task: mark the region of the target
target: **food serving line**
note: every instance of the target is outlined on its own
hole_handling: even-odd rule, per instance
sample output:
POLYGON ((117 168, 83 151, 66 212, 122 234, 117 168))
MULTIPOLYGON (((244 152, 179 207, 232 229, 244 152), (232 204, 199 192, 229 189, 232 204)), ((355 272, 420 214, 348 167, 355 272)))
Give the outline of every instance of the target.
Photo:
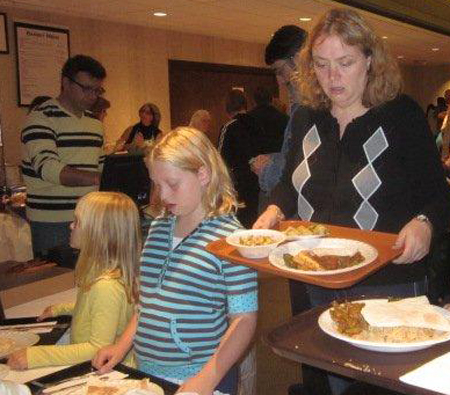
MULTIPOLYGON (((354 341, 349 337, 340 336, 326 319, 329 315, 329 306, 321 306, 302 313, 267 334, 265 340, 275 353, 285 358, 312 366, 386 389, 412 395, 439 394, 450 394, 450 335, 439 341, 426 341, 415 347, 410 344, 397 345, 354 341), (423 349, 411 351, 418 348, 423 349)), ((369 248, 364 250, 365 262, 354 267, 329 272, 307 272, 291 268, 281 260, 285 252, 313 249, 322 243, 320 238, 298 236, 298 241, 282 245, 272 250, 269 257, 253 259, 241 255, 236 247, 229 244, 224 238, 208 244, 207 250, 224 259, 253 268, 259 271, 332 289, 340 289, 352 286, 383 267, 400 255, 402 251, 392 248, 398 235, 392 234, 326 225, 329 230, 327 237, 342 241, 336 241, 337 245, 356 245, 345 241, 351 240, 364 246, 373 247, 375 253, 369 248)), ((283 221, 280 225, 280 230, 298 226, 309 226, 306 221, 283 221)), ((450 313, 443 309, 435 307, 441 314, 450 319, 450 313)), ((365 384, 354 384, 360 386, 365 384)))

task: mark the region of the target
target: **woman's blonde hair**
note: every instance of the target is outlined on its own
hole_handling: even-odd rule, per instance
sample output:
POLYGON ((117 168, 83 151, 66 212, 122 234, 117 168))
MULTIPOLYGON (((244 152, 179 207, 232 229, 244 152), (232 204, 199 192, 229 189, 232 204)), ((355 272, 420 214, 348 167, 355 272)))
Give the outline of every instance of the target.
POLYGON ((338 8, 326 12, 311 31, 303 48, 300 53, 299 62, 299 71, 297 79, 300 91, 302 104, 318 109, 331 108, 331 102, 321 87, 315 74, 312 55, 312 51, 317 39, 333 35, 339 36, 346 45, 357 45, 366 57, 372 57, 368 73, 367 85, 363 93, 362 104, 368 108, 379 105, 394 98, 400 93, 402 86, 402 81, 398 65, 385 46, 383 40, 377 36, 371 27, 358 12, 348 9, 338 8))
MULTIPOLYGON (((160 161, 169 163, 174 166, 185 171, 196 173, 203 167, 209 172, 210 180, 204 191, 202 202, 207 217, 232 213, 236 212, 238 205, 234 188, 227 168, 221 156, 205 134, 193 128, 187 127, 179 127, 165 135, 158 141, 150 151, 147 157, 147 164, 150 169, 155 161, 160 161)), ((161 215, 164 211, 161 207, 161 215)))
POLYGON ((113 192, 92 192, 79 199, 75 211, 76 221, 75 226, 79 226, 80 236, 80 252, 75 271, 76 283, 81 289, 88 289, 94 283, 102 278, 118 278, 124 285, 129 301, 137 302, 137 285, 140 251, 141 253, 141 235, 138 209, 133 201, 123 193, 113 192))

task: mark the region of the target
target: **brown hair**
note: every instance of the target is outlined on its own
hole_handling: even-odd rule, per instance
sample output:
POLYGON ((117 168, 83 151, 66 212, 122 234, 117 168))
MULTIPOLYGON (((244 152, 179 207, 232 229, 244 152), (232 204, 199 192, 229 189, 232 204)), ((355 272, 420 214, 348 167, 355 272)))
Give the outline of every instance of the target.
POLYGON ((398 64, 386 48, 382 39, 376 35, 372 28, 359 13, 349 9, 338 8, 326 12, 311 31, 303 48, 300 53, 298 82, 301 95, 302 104, 318 109, 331 107, 331 102, 321 87, 315 74, 312 56, 312 50, 318 37, 335 35, 341 38, 346 45, 357 45, 366 57, 372 57, 367 77, 367 84, 363 93, 362 104, 368 108, 379 105, 394 98, 401 92, 402 82, 398 64))
POLYGON ((157 105, 153 103, 149 102, 145 103, 140 107, 138 112, 144 111, 146 109, 150 109, 148 110, 152 113, 153 117, 151 124, 157 128, 158 128, 161 120, 161 113, 157 105))

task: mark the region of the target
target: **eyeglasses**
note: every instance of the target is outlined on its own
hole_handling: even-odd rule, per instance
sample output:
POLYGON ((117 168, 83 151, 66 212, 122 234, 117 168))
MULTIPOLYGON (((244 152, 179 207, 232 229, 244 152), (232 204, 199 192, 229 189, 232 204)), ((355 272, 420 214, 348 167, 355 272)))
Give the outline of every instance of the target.
POLYGON ((101 96, 106 92, 104 88, 100 87, 96 88, 89 86, 84 85, 75 80, 67 75, 65 75, 63 76, 69 79, 69 80, 79 86, 82 90, 84 94, 93 94, 97 96, 101 96))

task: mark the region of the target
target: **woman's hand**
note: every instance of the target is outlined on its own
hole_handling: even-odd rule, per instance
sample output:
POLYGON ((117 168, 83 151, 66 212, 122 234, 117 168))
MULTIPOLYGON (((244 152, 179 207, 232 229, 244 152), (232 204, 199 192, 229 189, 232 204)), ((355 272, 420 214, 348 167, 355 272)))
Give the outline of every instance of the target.
POLYGON ((201 371, 198 374, 188 379, 181 385, 176 394, 187 393, 191 394, 204 395, 210 395, 214 392, 214 387, 211 388, 211 383, 209 383, 207 379, 205 381, 205 377, 201 377, 201 371))
POLYGON ((116 344, 113 344, 102 348, 98 351, 92 360, 92 366, 98 370, 100 374, 108 373, 126 356, 127 350, 124 351, 122 347, 116 344))
POLYGON ((394 244, 393 248, 399 249, 403 249, 403 253, 396 259, 392 262, 399 264, 405 264, 415 262, 421 259, 427 255, 430 248, 432 232, 432 225, 426 221, 420 221, 416 219, 413 219, 405 225, 400 232, 395 244, 394 244))
POLYGON ((281 211, 278 206, 270 205, 259 217, 253 225, 253 229, 269 229, 274 227, 279 221, 284 220, 284 215, 281 211))
POLYGON ((9 355, 7 362, 7 364, 11 369, 16 370, 24 370, 28 369, 28 365, 26 349, 21 349, 9 355))
POLYGON ((40 322, 48 318, 54 317, 52 309, 52 306, 47 306, 42 313, 37 317, 36 321, 39 322, 40 322))

